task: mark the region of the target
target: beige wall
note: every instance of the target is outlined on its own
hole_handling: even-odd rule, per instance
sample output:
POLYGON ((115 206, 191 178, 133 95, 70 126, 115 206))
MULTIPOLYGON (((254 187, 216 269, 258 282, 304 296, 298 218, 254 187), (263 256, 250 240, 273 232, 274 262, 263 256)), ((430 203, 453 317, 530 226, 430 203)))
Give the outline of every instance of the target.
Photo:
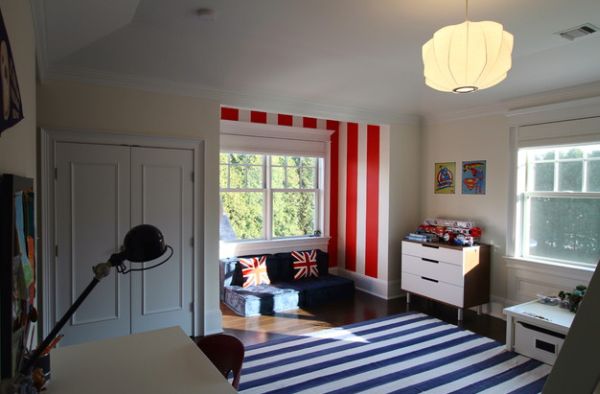
POLYGON ((401 260, 401 243, 406 234, 414 230, 422 220, 420 212, 420 189, 421 177, 418 171, 422 147, 422 134, 419 124, 391 124, 390 129, 390 169, 389 180, 390 187, 389 194, 389 230, 388 269, 389 285, 388 294, 395 295, 400 291, 401 260))
POLYGON ((17 0, 2 0, 0 4, 10 42, 12 49, 24 112, 24 119, 16 125, 2 133, 0 140, 0 173, 13 173, 17 175, 34 178, 36 177, 36 107, 35 48, 34 31, 29 1, 17 0))
POLYGON ((423 133, 421 168, 421 208, 422 218, 437 217, 475 220, 483 229, 483 241, 492 245, 491 295, 504 299, 506 290, 506 271, 503 258, 505 254, 507 226, 509 159, 509 128, 504 115, 495 115, 449 122, 424 124, 423 133), (460 169, 462 161, 487 160, 486 195, 462 195, 460 185, 461 178, 460 169), (457 174, 457 187, 454 195, 434 194, 434 166, 435 162, 456 162, 457 174))
POLYGON ((219 114, 220 106, 218 102, 202 99, 147 92, 139 90, 54 81, 38 85, 38 124, 40 128, 105 131, 142 134, 171 137, 191 137, 205 140, 205 204, 204 211, 205 251, 204 255, 205 271, 204 281, 205 285, 204 294, 205 326, 203 332, 208 333, 220 331, 221 325, 218 289, 219 213, 218 178, 219 127, 219 114))

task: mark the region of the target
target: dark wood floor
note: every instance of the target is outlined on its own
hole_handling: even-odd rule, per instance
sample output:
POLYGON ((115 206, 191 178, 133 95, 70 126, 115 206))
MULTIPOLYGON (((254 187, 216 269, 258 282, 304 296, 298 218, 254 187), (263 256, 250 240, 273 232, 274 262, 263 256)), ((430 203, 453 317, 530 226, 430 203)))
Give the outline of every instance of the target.
MULTIPOLYGON (((404 298, 386 301, 382 299, 356 290, 353 299, 336 302, 310 309, 303 309, 276 314, 272 316, 242 317, 236 315, 226 306, 222 304, 221 308, 223 315, 223 328, 225 333, 236 336, 246 345, 264 342, 278 337, 282 335, 298 335, 367 320, 410 311, 419 311, 438 318, 452 324, 457 324, 457 313, 455 308, 444 305, 415 296, 411 297, 411 303, 408 307, 404 298)), ((505 321, 488 315, 478 315, 471 311, 465 311, 462 327, 505 344, 505 321)))

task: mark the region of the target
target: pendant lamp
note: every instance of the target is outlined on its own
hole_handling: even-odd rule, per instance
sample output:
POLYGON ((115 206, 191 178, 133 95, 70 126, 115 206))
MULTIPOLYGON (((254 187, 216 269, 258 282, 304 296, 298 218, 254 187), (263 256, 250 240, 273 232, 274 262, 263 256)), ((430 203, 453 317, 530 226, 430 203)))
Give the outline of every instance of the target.
POLYGON ((468 19, 468 0, 466 0, 466 21, 460 24, 447 26, 437 31, 429 41, 423 45, 422 50, 424 69, 425 83, 432 88, 443 92, 467 93, 491 87, 504 80, 512 65, 511 58, 513 43, 513 37, 511 33, 504 31, 503 26, 497 22, 489 21, 473 22, 468 19))

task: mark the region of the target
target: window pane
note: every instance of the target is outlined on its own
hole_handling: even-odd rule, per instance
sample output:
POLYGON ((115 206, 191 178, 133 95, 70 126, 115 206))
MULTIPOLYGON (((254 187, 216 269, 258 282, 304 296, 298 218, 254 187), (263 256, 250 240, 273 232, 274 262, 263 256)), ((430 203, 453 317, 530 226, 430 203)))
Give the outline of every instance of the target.
POLYGON ((220 187, 222 188, 226 188, 227 186, 227 165, 220 165, 220 187))
POLYGON ((247 167, 243 166, 235 165, 230 165, 230 183, 229 188, 246 188, 246 177, 247 167))
POLYGON ((285 186, 285 168, 283 167, 272 167, 271 170, 271 187, 274 188, 284 188, 285 186))
POLYGON ((531 209, 529 255, 583 263, 596 264, 600 256, 600 199, 576 198, 537 198, 531 198, 531 209))
POLYGON ((290 166, 300 166, 302 161, 302 158, 300 157, 288 157, 287 160, 287 165, 290 166))
POLYGON ((569 159, 582 158, 583 156, 583 150, 580 148, 575 147, 571 148, 564 148, 559 150, 559 158, 562 159, 569 159))
POLYGON ((300 183, 301 188, 308 188, 306 189, 316 188, 316 168, 305 167, 303 168, 302 168, 300 172, 301 176, 301 185, 300 183))
POLYGON ((583 166, 583 162, 576 161, 578 162, 561 162, 559 165, 559 191, 570 191, 581 192, 582 190, 583 166))
POLYGON ((247 177, 248 181, 247 188, 263 188, 263 166, 250 166, 247 171, 248 171, 247 177))
POLYGON ((538 163, 534 165, 535 176, 534 174, 534 191, 553 191, 554 187, 554 163, 538 163))
POLYGON ((286 157, 284 156, 271 156, 271 164, 273 165, 277 165, 281 166, 285 165, 286 161, 286 157))
POLYGON ((313 192, 273 192, 273 237, 283 237, 313 235, 315 228, 315 202, 316 194, 313 192))
POLYGON ((263 239, 263 208, 264 194, 261 192, 222 192, 221 196, 223 207, 223 213, 227 216, 236 239, 263 239))
POLYGON ((531 152, 533 160, 537 161, 546 160, 554 160, 555 158, 555 152, 552 148, 552 150, 536 150, 531 152))
POLYGON ((588 184, 587 186, 588 192, 600 192, 600 160, 595 160, 593 161, 589 161, 588 164, 587 180, 588 184))
POLYGON ((300 168, 298 167, 288 167, 287 170, 287 183, 286 187, 289 188, 300 188, 300 168))
POLYGON ((235 153, 230 153, 231 164, 241 164, 260 165, 262 164, 263 156, 257 154, 235 153))
POLYGON ((596 146, 598 145, 589 147, 586 149, 588 158, 600 158, 600 146, 596 146))
POLYGON ((318 159, 311 157, 303 157, 302 159, 301 157, 301 162, 302 166, 312 167, 316 167, 316 160, 318 159))
POLYGON ((227 159, 228 155, 227 153, 220 153, 219 159, 221 164, 223 164, 227 163, 227 159))

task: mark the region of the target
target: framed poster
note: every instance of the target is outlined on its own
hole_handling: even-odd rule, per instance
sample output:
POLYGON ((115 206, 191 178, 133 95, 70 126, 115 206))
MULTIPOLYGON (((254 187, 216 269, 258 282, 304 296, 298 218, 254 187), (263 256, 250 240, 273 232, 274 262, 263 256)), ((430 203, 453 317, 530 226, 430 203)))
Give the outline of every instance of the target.
POLYGON ((11 127, 23 119, 23 114, 21 97, 11 47, 1 11, 0 12, 0 134, 9 127, 11 127))
POLYGON ((456 162, 446 162, 444 163, 435 163, 434 188, 435 194, 455 194, 455 172, 456 162))
POLYGON ((462 194, 481 195, 486 193, 486 160, 481 160, 477 161, 462 161, 462 194))

